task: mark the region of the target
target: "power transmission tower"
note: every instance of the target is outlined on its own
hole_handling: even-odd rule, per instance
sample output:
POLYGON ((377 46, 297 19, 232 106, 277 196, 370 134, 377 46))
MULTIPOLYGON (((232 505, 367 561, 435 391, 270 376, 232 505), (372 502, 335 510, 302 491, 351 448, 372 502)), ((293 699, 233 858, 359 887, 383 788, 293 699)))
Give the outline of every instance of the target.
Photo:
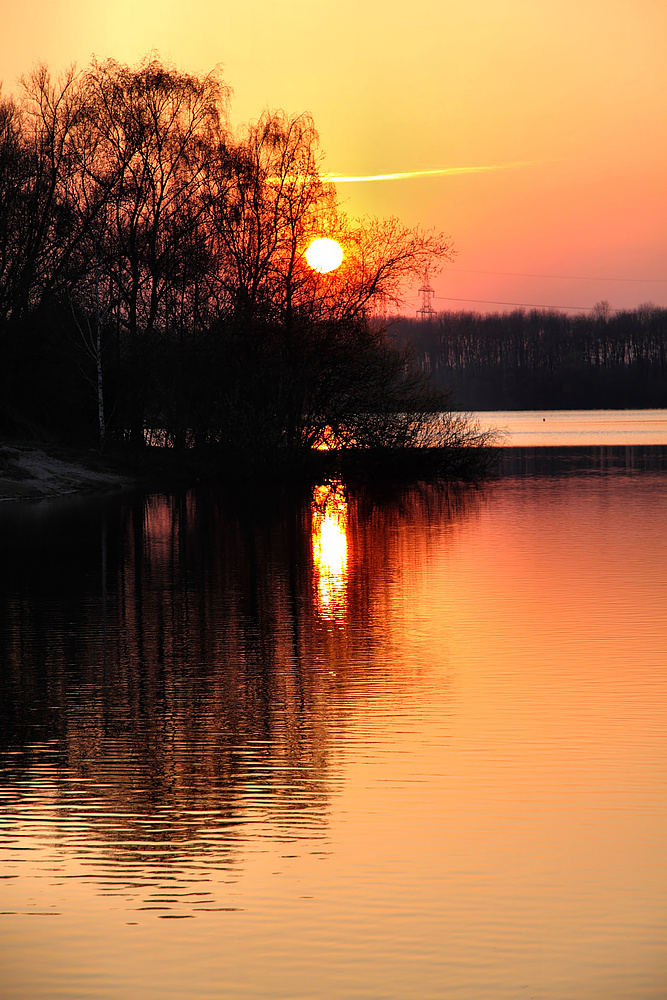
POLYGON ((434 318, 436 314, 432 304, 432 300, 435 293, 434 289, 430 285, 428 278, 428 271, 424 272, 424 283, 419 290, 421 297, 421 306, 417 311, 418 317, 423 321, 430 320, 434 318))

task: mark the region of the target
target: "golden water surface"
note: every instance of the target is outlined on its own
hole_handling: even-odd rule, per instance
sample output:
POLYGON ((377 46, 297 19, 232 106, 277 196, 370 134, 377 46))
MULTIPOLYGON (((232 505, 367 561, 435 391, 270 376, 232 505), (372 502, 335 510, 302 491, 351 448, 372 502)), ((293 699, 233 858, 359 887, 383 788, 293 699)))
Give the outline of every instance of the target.
POLYGON ((235 500, 209 493, 133 495, 5 507, 2 512, 0 778, 0 995, 4 998, 396 998, 464 999, 664 998, 667 979, 667 472, 503 476, 477 488, 347 489, 327 483, 302 496, 261 495, 235 500))
POLYGON ((667 409, 642 409, 627 410, 610 410, 527 410, 478 412, 474 415, 482 428, 501 432, 497 443, 504 447, 510 447, 651 446, 667 446, 667 409))

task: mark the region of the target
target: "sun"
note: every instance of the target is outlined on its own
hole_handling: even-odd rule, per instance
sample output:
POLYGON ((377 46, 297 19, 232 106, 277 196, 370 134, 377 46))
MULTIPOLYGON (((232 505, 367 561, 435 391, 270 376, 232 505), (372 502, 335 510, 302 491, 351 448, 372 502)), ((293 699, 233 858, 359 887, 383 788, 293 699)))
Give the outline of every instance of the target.
POLYGON ((311 242, 305 253, 306 259, 309 266, 314 270, 320 273, 328 273, 338 268, 342 262, 343 258, 343 250, 339 243, 332 239, 328 238, 317 238, 311 242))

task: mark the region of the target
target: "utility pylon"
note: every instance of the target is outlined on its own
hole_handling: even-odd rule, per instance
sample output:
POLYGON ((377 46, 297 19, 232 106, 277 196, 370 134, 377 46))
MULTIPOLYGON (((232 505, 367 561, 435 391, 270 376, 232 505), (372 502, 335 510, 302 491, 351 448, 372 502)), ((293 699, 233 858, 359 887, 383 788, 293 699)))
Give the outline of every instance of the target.
POLYGON ((424 273, 424 283, 419 290, 421 297, 421 306, 417 311, 418 317, 423 321, 430 320, 434 318, 436 314, 432 304, 432 300, 435 293, 434 289, 430 285, 428 278, 428 269, 424 273))

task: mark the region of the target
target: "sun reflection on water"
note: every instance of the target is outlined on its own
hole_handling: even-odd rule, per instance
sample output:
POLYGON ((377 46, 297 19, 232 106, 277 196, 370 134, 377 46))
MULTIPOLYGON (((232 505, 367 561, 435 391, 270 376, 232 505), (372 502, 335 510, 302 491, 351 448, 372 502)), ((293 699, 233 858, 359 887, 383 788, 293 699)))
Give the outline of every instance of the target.
POLYGON ((340 616, 346 609, 346 591, 348 560, 348 541, 347 536, 348 506, 346 496, 339 482, 314 487, 312 505, 312 549, 316 578, 318 611, 322 617, 332 619, 340 616))

